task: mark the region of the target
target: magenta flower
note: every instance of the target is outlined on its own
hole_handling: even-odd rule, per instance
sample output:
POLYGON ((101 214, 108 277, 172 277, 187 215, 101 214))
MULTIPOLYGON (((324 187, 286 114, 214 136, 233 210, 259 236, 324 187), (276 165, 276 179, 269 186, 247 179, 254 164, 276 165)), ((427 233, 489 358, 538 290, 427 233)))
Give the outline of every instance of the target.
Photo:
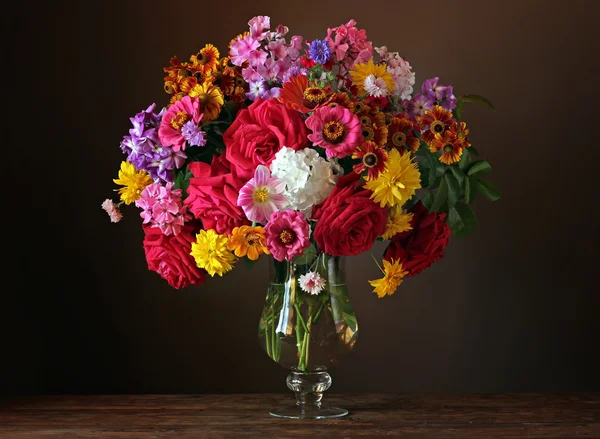
POLYGON ((305 249, 310 246, 309 234, 310 232, 310 227, 303 213, 292 210, 286 210, 273 213, 265 227, 266 237, 266 246, 277 261, 291 260, 295 257, 302 255, 305 249))
POLYGON ((333 107, 329 106, 325 106, 316 109, 311 116, 306 119, 306 126, 313 132, 306 137, 314 144, 325 148, 326 154, 328 158, 335 157, 341 158, 350 155, 354 150, 363 140, 361 132, 362 126, 358 117, 345 107, 339 106, 333 107))
POLYGON ((166 186, 156 183, 149 185, 142 191, 141 196, 136 202, 136 206, 142 209, 140 215, 143 219, 144 224, 150 223, 154 227, 160 228, 164 235, 168 236, 172 235, 177 236, 180 232, 185 222, 192 218, 187 212, 187 206, 183 205, 181 198, 181 189, 172 190, 173 183, 169 182, 166 186))
POLYGON ((198 125, 203 116, 200 111, 199 99, 185 96, 170 107, 163 116, 158 132, 160 140, 163 146, 170 146, 175 151, 185 150, 186 142, 186 138, 182 132, 182 128, 190 121, 198 125))
POLYGON ((251 221, 264 224, 268 221, 271 215, 285 206, 287 201, 283 194, 285 187, 285 183, 282 179, 272 178, 269 168, 263 165, 258 165, 255 171, 254 177, 241 188, 236 205, 241 206, 247 218, 251 221))

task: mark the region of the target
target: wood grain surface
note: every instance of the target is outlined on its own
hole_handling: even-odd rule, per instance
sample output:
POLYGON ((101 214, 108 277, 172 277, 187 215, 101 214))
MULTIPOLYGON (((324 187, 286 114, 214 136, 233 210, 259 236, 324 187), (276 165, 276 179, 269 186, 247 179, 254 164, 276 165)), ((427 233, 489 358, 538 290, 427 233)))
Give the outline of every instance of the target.
POLYGON ((13 439, 54 438, 190 438, 233 437, 286 438, 309 437, 375 437, 380 436, 414 438, 600 438, 600 394, 466 394, 462 395, 426 394, 329 394, 324 397, 326 403, 347 408, 350 416, 336 420, 309 421, 277 419, 268 415, 269 409, 284 403, 292 404, 292 393, 284 395, 275 394, 207 395, 126 395, 52 396, 12 399, 0 401, 0 437, 13 439))

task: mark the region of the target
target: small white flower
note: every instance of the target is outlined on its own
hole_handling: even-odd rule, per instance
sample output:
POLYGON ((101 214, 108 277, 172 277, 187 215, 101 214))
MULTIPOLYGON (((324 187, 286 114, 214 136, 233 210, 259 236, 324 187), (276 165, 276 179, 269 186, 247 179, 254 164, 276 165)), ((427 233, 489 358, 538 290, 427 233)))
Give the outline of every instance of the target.
POLYGON ((312 295, 318 295, 322 291, 325 286, 325 280, 316 272, 311 271, 299 277, 299 283, 302 290, 312 295))
POLYGON ((365 78, 363 86, 365 90, 370 96, 377 97, 384 97, 388 95, 389 91, 386 83, 382 78, 378 78, 371 74, 365 78))

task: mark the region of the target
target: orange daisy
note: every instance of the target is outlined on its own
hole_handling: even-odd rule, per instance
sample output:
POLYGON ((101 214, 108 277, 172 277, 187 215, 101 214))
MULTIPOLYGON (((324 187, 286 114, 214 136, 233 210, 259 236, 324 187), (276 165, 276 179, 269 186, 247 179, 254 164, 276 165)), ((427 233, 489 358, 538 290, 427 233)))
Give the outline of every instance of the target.
MULTIPOLYGON (((371 107, 364 105, 362 105, 363 111, 356 113, 362 125, 362 134, 365 141, 374 141, 378 146, 382 146, 386 144, 388 137, 388 128, 385 122, 385 114, 376 107, 371 107)), ((357 107, 359 103, 355 104, 355 113, 357 107)))
POLYGON ((298 75, 290 78, 290 81, 284 83, 279 95, 278 100, 289 108, 304 113, 309 113, 319 106, 325 104, 331 95, 331 91, 325 88, 321 88, 309 83, 306 75, 298 75))
POLYGON ((452 120, 452 112, 443 108, 442 106, 437 105, 431 110, 425 111, 424 115, 417 118, 418 125, 422 133, 421 137, 429 146, 436 134, 440 134, 449 127, 450 123, 452 120))
POLYGON ((344 107, 348 109, 352 112, 354 112, 354 103, 346 93, 342 92, 338 92, 333 94, 332 94, 328 101, 327 105, 332 106, 340 106, 344 107))
POLYGON ((353 168, 356 173, 360 174, 367 170, 369 170, 365 180, 376 179, 380 174, 386 170, 386 164, 388 160, 388 155, 386 151, 375 143, 371 141, 366 141, 358 147, 357 147, 352 156, 353 159, 360 159, 361 163, 356 164, 353 168))
POLYGON ((418 150, 420 143, 419 139, 416 136, 414 131, 415 127, 414 123, 410 119, 395 117, 390 120, 388 128, 388 147, 397 149, 402 155, 409 149, 413 154, 418 150))
POLYGON ((227 244, 228 249, 234 252, 236 256, 241 257, 247 256, 251 260, 257 260, 261 254, 270 254, 270 253, 266 246, 266 233, 263 227, 259 226, 255 227, 245 225, 240 227, 235 227, 232 232, 227 244))
POLYGON ((463 150, 466 145, 465 138, 460 136, 460 127, 456 121, 453 121, 448 129, 447 129, 440 134, 436 134, 430 145, 430 150, 434 153, 439 151, 443 151, 442 155, 439 158, 440 161, 448 165, 458 162, 462 156, 463 150))
POLYGON ((218 49, 214 45, 210 44, 206 44, 199 52, 191 56, 190 59, 193 68, 204 73, 209 73, 216 69, 218 64, 220 55, 218 49))

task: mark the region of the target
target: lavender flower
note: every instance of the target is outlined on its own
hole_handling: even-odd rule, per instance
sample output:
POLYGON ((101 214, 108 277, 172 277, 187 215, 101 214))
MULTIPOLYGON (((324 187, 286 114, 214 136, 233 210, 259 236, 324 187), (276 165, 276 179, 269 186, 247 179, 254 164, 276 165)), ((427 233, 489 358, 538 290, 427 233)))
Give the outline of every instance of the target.
POLYGON ((443 108, 450 111, 454 110, 456 106, 457 99, 455 95, 454 97, 453 90, 453 86, 446 86, 444 94, 444 101, 442 104, 443 108))
POLYGON ((254 81, 249 83, 249 92, 246 93, 246 96, 253 101, 259 98, 263 98, 268 91, 267 85, 265 81, 261 79, 262 80, 254 81))
POLYGON ((192 121, 187 121, 184 125, 181 130, 183 136, 190 146, 205 146, 207 142, 204 131, 192 121))
POLYGON ((307 70, 304 68, 299 64, 293 64, 285 73, 283 76, 283 82, 289 82, 290 78, 299 75, 307 75, 307 70))
POLYGON ((322 40, 313 40, 309 47, 309 52, 311 59, 318 63, 322 64, 326 64, 329 59, 330 59, 331 55, 331 50, 328 45, 326 41, 322 40))
POLYGON ((173 169, 182 167, 187 157, 183 152, 175 153, 171 148, 163 147, 158 136, 158 127, 165 111, 164 107, 159 114, 154 112, 156 105, 152 104, 147 109, 140 112, 130 119, 133 126, 129 131, 129 135, 124 137, 121 143, 122 152, 127 155, 127 161, 133 164, 137 170, 143 170, 149 173, 154 180, 161 179, 167 182, 173 181, 173 169))
POLYGON ((406 109, 411 117, 418 116, 422 116, 426 110, 432 110, 434 105, 434 100, 431 98, 422 94, 418 94, 413 96, 413 98, 406 103, 406 109))
POLYGON ((436 100, 440 100, 443 98, 445 90, 445 86, 439 85, 439 77, 435 77, 428 79, 423 83, 422 88, 422 93, 426 96, 432 99, 436 100))

